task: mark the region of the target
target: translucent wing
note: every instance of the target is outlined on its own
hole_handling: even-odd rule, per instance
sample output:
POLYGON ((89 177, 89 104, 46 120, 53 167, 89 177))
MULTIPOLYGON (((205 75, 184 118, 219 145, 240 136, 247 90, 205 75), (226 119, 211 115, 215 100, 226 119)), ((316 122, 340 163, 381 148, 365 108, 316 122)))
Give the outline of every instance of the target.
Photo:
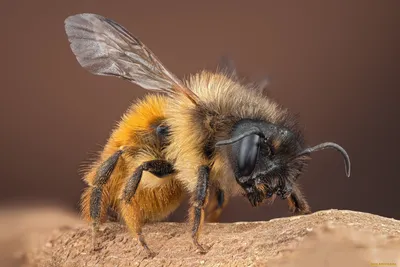
POLYGON ((222 72, 228 74, 232 79, 236 80, 238 79, 238 75, 236 67, 234 61, 229 57, 225 55, 223 56, 221 56, 219 60, 218 67, 222 72))
POLYGON ((199 98, 189 89, 184 86, 181 80, 165 68, 156 56, 141 41, 126 30, 125 28, 114 21, 95 14, 84 13, 71 16, 65 20, 65 28, 72 50, 81 66, 96 75, 114 76, 126 79, 140 86, 145 89, 159 91, 172 95, 178 93, 183 93, 196 104, 199 98))
MULTIPOLYGON (((229 75, 230 78, 239 82, 245 83, 245 80, 249 80, 244 78, 246 77, 241 77, 238 72, 234 62, 230 57, 226 56, 223 56, 219 58, 218 69, 223 73, 227 75, 229 75)), ((269 80, 268 77, 264 77, 261 79, 252 79, 247 84, 252 85, 248 87, 251 88, 261 93, 265 91, 269 84, 269 80)))
POLYGON ((265 92, 268 87, 270 82, 268 78, 269 77, 263 77, 262 79, 258 79, 257 81, 251 83, 255 89, 256 90, 261 93, 265 92))

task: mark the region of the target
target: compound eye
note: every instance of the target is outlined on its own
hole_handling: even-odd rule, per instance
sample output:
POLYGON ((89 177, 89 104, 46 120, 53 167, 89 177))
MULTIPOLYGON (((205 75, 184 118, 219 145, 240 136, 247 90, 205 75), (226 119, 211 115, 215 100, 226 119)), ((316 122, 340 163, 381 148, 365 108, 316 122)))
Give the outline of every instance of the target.
POLYGON ((253 171, 255 167, 260 147, 260 139, 261 139, 259 135, 254 134, 245 137, 240 141, 239 148, 237 156, 237 160, 238 170, 241 176, 249 176, 253 171))

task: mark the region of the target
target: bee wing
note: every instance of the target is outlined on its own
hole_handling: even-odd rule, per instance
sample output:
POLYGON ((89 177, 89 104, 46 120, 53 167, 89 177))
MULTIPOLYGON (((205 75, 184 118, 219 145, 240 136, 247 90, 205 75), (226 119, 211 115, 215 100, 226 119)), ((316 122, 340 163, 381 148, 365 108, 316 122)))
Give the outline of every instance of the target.
POLYGON ((96 75, 113 76, 129 80, 145 89, 163 92, 169 94, 183 93, 195 103, 197 102, 198 98, 196 94, 185 86, 179 78, 165 68, 158 58, 137 38, 130 33, 124 27, 112 20, 95 14, 84 13, 71 16, 65 20, 65 28, 70 44, 72 50, 81 66, 96 75))
POLYGON ((260 93, 264 93, 268 87, 270 83, 269 78, 267 77, 265 77, 261 79, 258 79, 258 81, 252 83, 256 91, 260 93))
POLYGON ((234 62, 231 58, 225 55, 223 56, 221 56, 218 63, 218 68, 223 72, 227 74, 233 79, 237 80, 238 78, 237 70, 234 62))
MULTIPOLYGON (((229 75, 231 79, 235 80, 236 81, 243 82, 243 78, 240 78, 240 75, 239 75, 234 61, 229 57, 225 55, 225 56, 220 57, 218 64, 218 68, 222 71, 222 73, 229 75)), ((251 79, 251 82, 249 82, 249 88, 253 88, 255 90, 260 93, 262 93, 265 91, 269 84, 269 78, 265 76, 261 79, 251 79)))

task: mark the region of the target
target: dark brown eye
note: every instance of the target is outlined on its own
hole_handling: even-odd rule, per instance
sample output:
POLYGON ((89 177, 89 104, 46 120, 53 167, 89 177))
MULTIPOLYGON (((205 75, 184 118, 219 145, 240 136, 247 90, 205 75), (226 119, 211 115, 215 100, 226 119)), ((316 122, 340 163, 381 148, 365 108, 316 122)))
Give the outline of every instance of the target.
POLYGON ((239 143, 239 147, 237 155, 237 162, 238 170, 241 176, 249 176, 253 171, 255 167, 260 147, 260 139, 261 139, 259 135, 254 134, 246 137, 242 139, 239 143))

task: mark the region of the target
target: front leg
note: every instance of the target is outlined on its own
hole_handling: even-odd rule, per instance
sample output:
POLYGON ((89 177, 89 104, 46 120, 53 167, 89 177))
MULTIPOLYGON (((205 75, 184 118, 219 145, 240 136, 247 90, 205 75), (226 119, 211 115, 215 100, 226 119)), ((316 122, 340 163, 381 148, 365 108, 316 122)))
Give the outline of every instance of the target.
POLYGON ((217 187, 218 188, 214 188, 214 190, 210 190, 209 193, 207 208, 206 213, 207 214, 206 218, 206 222, 210 222, 214 223, 220 221, 220 217, 223 210, 228 204, 229 200, 229 196, 226 196, 224 192, 221 188, 217 187))
POLYGON ((294 213, 299 214, 308 214, 312 213, 310 207, 300 189, 296 184, 293 184, 293 187, 290 195, 288 199, 289 210, 294 213))
POLYGON ((201 165, 198 170, 198 178, 197 183, 196 190, 193 200, 192 198, 191 216, 193 225, 192 230, 192 237, 194 245, 197 247, 200 253, 206 253, 206 249, 201 246, 198 241, 199 235, 200 230, 204 222, 204 208, 207 201, 209 180, 210 168, 205 165, 201 165))

